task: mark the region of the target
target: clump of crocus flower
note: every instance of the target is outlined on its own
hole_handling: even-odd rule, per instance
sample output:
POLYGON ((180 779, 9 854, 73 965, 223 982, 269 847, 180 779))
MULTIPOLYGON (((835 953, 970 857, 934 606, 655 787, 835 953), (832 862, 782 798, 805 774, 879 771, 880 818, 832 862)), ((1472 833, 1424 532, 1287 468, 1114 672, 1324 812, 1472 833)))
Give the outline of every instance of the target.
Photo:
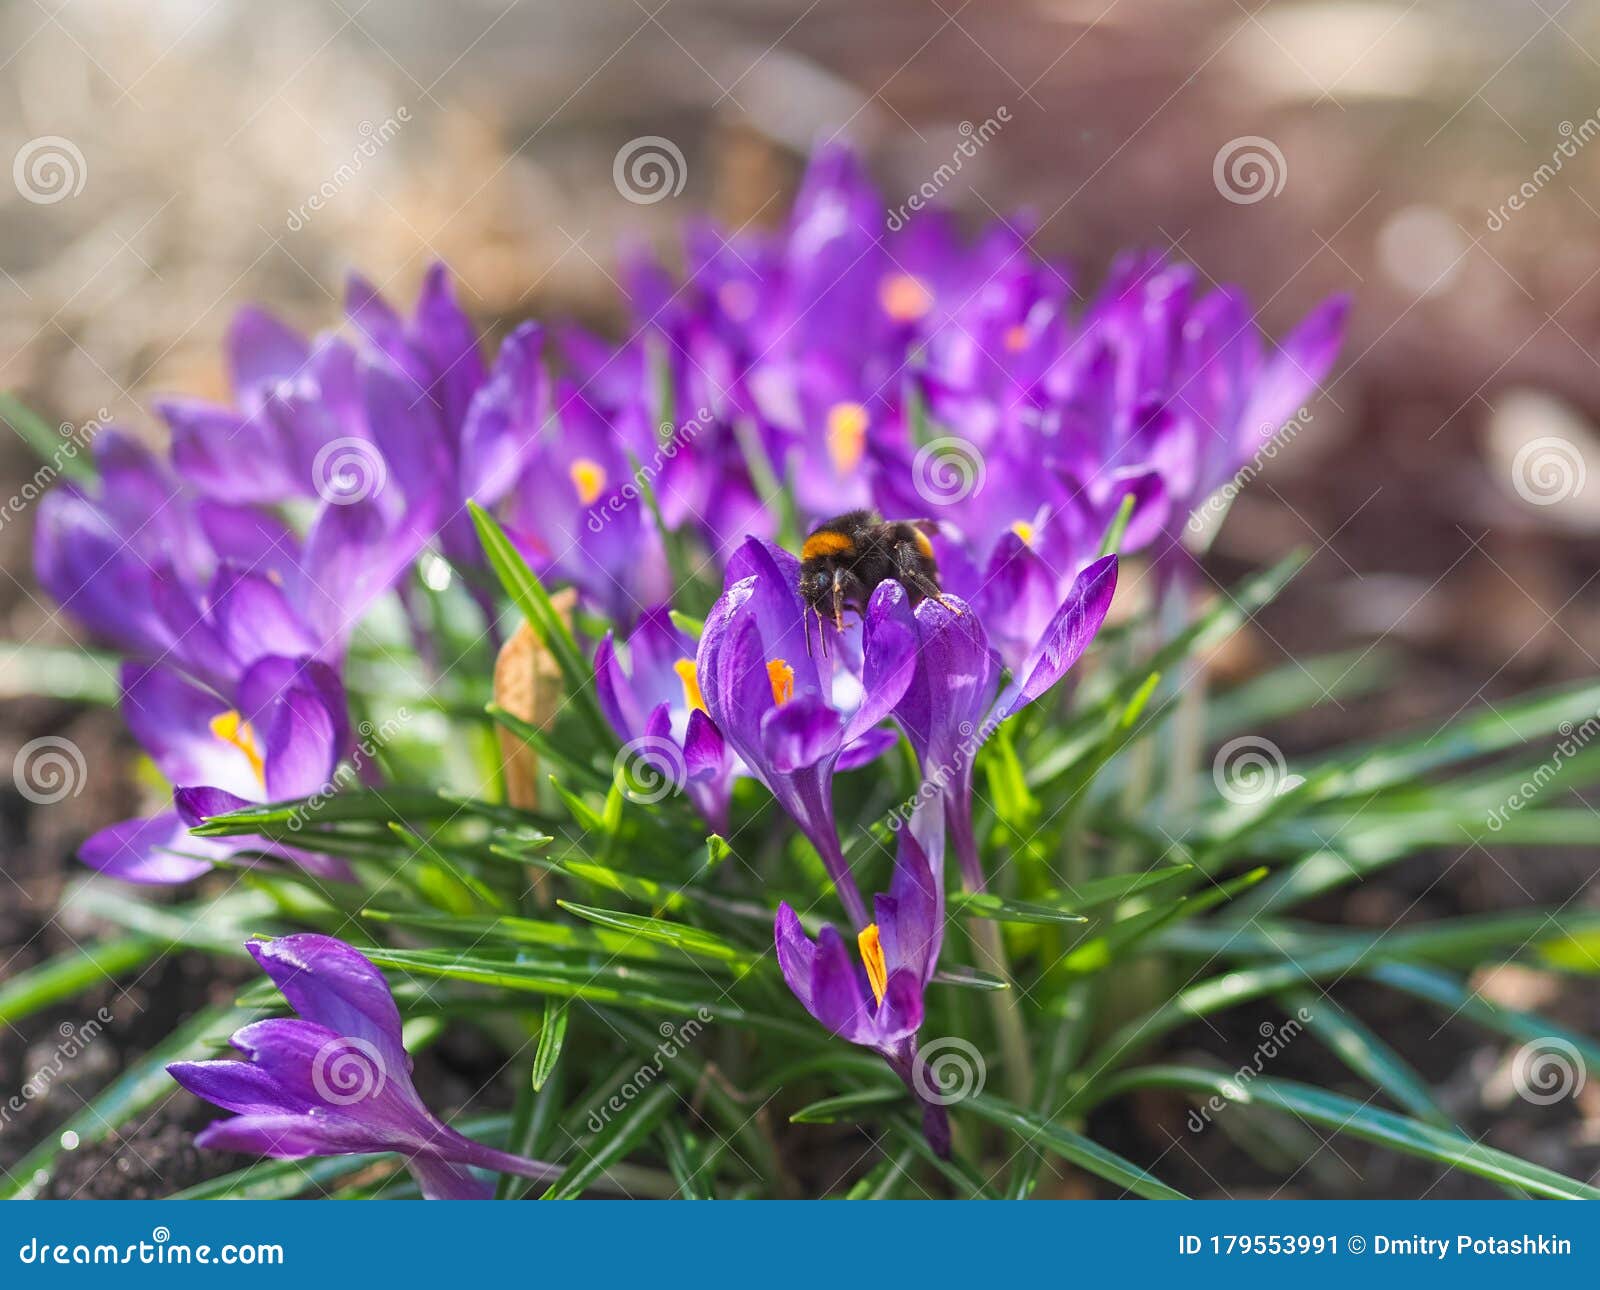
MULTIPOLYGON (((371 609, 398 612, 439 665, 418 575, 420 561, 449 568, 492 635, 499 612, 467 503, 476 502, 533 579, 578 592, 577 637, 545 642, 566 668, 587 652, 597 720, 689 798, 707 831, 735 841, 751 821, 786 817, 817 854, 851 931, 813 914, 829 891, 769 901, 780 973, 800 1006, 834 1036, 877 1052, 922 1105, 923 1131, 939 1156, 951 1153, 949 1114, 918 1080, 918 1043, 944 946, 947 836, 964 886, 981 893, 987 882, 974 805, 977 759, 994 732, 1057 687, 1091 647, 1117 589, 1119 550, 1172 568, 1187 516, 1289 419, 1333 365, 1346 305, 1329 300, 1269 356, 1239 293, 1201 288, 1192 270, 1143 255, 1121 260, 1098 297, 1077 309, 1065 270, 1035 256, 1014 220, 965 243, 938 212, 893 228, 854 154, 830 146, 813 159, 786 227, 768 235, 690 228, 683 282, 640 255, 625 270, 635 324, 622 344, 529 321, 511 331, 489 361, 441 266, 431 267, 409 317, 359 277, 347 291, 347 334, 306 338, 267 313, 245 309, 227 338, 232 402, 165 401, 166 458, 111 430, 95 446, 99 487, 64 485, 41 506, 35 551, 40 584, 96 638, 121 653, 124 718, 173 792, 172 807, 102 830, 80 852, 96 870, 138 883, 187 883, 221 861, 290 865, 315 886, 356 881, 340 851, 270 833, 190 834, 247 806, 326 795, 352 752, 349 659, 371 609), (881 582, 853 622, 807 624, 796 557, 783 545, 821 517, 858 506, 929 522, 944 594, 881 582), (837 781, 857 771, 881 781, 912 760, 927 803, 900 832, 887 888, 867 903, 851 856, 874 852, 866 825, 839 817, 837 781), (722 579, 714 601, 698 571, 722 579)), ((393 995, 370 960, 333 937, 301 933, 249 946, 300 1018, 255 1023, 233 1037, 247 1061, 175 1063, 179 1083, 236 1114, 204 1131, 202 1144, 283 1156, 400 1151, 428 1197, 483 1194, 475 1168, 546 1179, 556 1168, 481 1146, 442 1125, 416 1096, 393 995), (369 1061, 372 1089, 357 1098, 339 1080, 369 1061)), ((503 895, 453 872, 425 886, 453 918, 503 895)), ((616 751, 550 742, 590 777, 616 751)), ((631 876, 667 911, 677 898, 653 877, 623 873, 607 881, 625 893, 631 876)), ((586 828, 616 819, 590 808, 573 817, 586 828)), ((604 857, 626 870, 625 844, 604 857)), ((370 854, 370 832, 347 851, 370 854)))

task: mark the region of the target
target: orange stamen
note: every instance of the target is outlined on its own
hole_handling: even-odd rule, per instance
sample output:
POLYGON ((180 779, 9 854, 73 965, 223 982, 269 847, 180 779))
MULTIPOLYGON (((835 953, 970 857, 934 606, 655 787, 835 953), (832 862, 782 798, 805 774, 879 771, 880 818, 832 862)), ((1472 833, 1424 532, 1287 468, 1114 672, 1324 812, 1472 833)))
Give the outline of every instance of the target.
POLYGON ((926 286, 916 277, 907 273, 894 273, 883 278, 879 285, 879 302, 885 313, 896 322, 907 323, 915 322, 927 314, 933 303, 933 296, 926 286))
POLYGON ((593 504, 604 490, 607 476, 604 466, 590 458, 579 458, 574 460, 569 468, 569 475, 581 504, 585 506, 593 504))
POLYGON ((858 947, 876 1002, 881 1004, 887 989, 887 967, 880 941, 878 924, 874 923, 864 928, 858 935, 858 947))
POLYGON ((767 662, 767 671, 775 703, 780 707, 792 700, 794 693, 795 672, 783 659, 775 659, 767 662))
POLYGON ((212 718, 209 723, 210 730, 220 739, 245 755, 258 782, 265 786, 264 761, 251 726, 236 710, 229 710, 212 718))
POLYGON ((834 405, 827 414, 826 439, 828 452, 837 471, 844 476, 853 473, 865 452, 869 416, 865 406, 856 402, 842 402, 834 405))
POLYGON ((708 712, 698 680, 695 662, 687 657, 675 662, 673 666, 681 682, 686 702, 691 709, 708 712))

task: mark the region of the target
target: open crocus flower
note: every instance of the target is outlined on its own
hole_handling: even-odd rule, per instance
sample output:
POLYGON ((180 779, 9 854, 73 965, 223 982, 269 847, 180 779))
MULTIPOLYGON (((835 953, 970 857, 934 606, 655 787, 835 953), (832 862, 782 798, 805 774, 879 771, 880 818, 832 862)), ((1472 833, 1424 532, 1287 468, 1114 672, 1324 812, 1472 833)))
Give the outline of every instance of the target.
POLYGON ((1086 567, 1044 630, 1012 672, 1010 683, 1000 690, 1001 666, 978 614, 956 600, 949 607, 928 599, 917 606, 914 617, 919 641, 916 674, 894 710, 921 761, 923 779, 939 788, 964 881, 971 890, 981 890, 985 879, 972 826, 973 772, 977 752, 999 724, 1053 687, 1080 657, 1101 626, 1113 598, 1117 575, 1117 557, 1105 556, 1086 567))
POLYGON ((196 1139, 197 1145, 292 1160, 312 1156, 399 1152, 427 1199, 486 1199, 492 1189, 470 1171, 472 1167, 550 1182, 562 1172, 558 1167, 491 1149, 447 1127, 425 1107, 412 1084, 411 1061, 402 1042, 401 1019, 387 983, 376 967, 353 947, 326 935, 298 934, 246 946, 299 1016, 295 1019, 270 1019, 246 1025, 229 1042, 248 1059, 172 1063, 167 1070, 184 1089, 235 1114, 209 1125, 196 1139))
POLYGON ((927 1080, 917 1067, 916 1036, 924 1017, 924 992, 937 967, 944 926, 943 866, 944 844, 943 822, 936 807, 920 811, 902 833, 889 892, 874 896, 873 920, 858 931, 854 953, 837 930, 825 924, 815 942, 805 933, 798 916, 787 902, 780 903, 775 925, 776 950, 785 982, 811 1015, 836 1036, 879 1052, 924 1106, 924 1129, 932 1146, 946 1156, 951 1143, 945 1106, 926 1097, 927 1080))
POLYGON ((614 633, 608 632, 597 648, 595 660, 596 691, 602 709, 616 733, 661 780, 685 791, 713 832, 726 835, 734 765, 722 736, 709 717, 696 674, 696 642, 673 624, 666 606, 659 606, 644 614, 627 641, 628 668, 617 657, 614 633))
POLYGON ((670 590, 670 578, 661 537, 642 497, 625 445, 610 422, 592 408, 575 388, 563 381, 556 394, 558 427, 543 435, 529 453, 522 477, 506 498, 507 531, 533 567, 545 577, 572 583, 589 606, 618 624, 632 623, 647 606, 664 601, 670 590))
POLYGON ((87 839, 79 857, 92 868, 124 880, 143 883, 181 883, 208 870, 212 862, 242 853, 262 853, 294 862, 315 876, 346 881, 351 875, 343 861, 274 843, 260 837, 194 838, 186 831, 207 818, 256 802, 292 800, 329 789, 349 735, 342 687, 330 668, 311 659, 268 655, 251 664, 227 699, 165 667, 124 663, 122 712, 131 731, 175 790, 173 810, 109 826, 87 839))
POLYGON ((862 637, 862 664, 859 678, 834 665, 850 651, 837 637, 828 654, 808 652, 804 610, 798 591, 799 563, 792 554, 752 538, 730 560, 727 587, 707 618, 695 665, 699 686, 712 721, 744 763, 769 789, 817 849, 853 922, 860 928, 868 922, 866 908, 845 859, 834 822, 831 789, 834 771, 864 763, 889 746, 878 727, 900 700, 915 670, 915 635, 904 589, 891 581, 878 586, 867 606, 862 637))

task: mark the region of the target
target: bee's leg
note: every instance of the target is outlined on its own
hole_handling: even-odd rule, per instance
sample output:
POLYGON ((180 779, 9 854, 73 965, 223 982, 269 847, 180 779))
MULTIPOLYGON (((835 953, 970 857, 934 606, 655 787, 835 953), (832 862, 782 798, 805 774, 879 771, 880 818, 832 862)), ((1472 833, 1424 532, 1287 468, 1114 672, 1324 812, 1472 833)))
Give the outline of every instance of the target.
POLYGON ((917 552, 909 544, 900 544, 894 548, 893 559, 898 580, 910 590, 924 598, 931 599, 953 614, 961 615, 962 609, 945 598, 937 582, 925 573, 917 552))
POLYGON ((824 658, 829 657, 829 648, 825 630, 826 622, 820 609, 807 612, 814 612, 816 616, 818 625, 818 636, 821 648, 821 652, 824 658))
POLYGON ((844 631, 843 613, 844 609, 844 588, 841 577, 841 571, 836 570, 833 585, 833 607, 834 611, 833 620, 837 631, 841 633, 844 631))
POLYGON ((812 653, 810 630, 810 623, 812 612, 810 605, 803 605, 802 613, 805 644, 807 657, 811 657, 812 653))

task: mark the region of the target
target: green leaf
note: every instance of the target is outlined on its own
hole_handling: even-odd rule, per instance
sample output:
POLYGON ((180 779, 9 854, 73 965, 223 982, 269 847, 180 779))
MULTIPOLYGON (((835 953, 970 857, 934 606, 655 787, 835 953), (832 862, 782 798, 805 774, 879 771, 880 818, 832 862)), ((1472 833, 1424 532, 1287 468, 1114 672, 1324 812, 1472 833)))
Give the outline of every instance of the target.
POLYGON ((1244 1085, 1232 1076, 1194 1067, 1153 1066, 1126 1072, 1097 1091, 1096 1103, 1138 1088, 1158 1087, 1179 1089, 1242 1105, 1254 1105, 1282 1111, 1326 1128, 1548 1197, 1559 1199, 1600 1199, 1600 1189, 1441 1129, 1297 1082, 1263 1077, 1244 1085))
MULTIPOLYGON (((1390 1097, 1405 1113, 1447 1131, 1459 1132, 1457 1125, 1441 1110, 1423 1079, 1395 1051, 1364 1024, 1322 992, 1311 989, 1296 989, 1283 992, 1280 998, 1285 1009, 1297 1020, 1301 1020, 1346 1066, 1390 1097)), ((1282 1032, 1280 1026, 1268 1035, 1282 1032)))
POLYGON ((1148 1199, 1186 1199, 1185 1195, 1168 1186, 1135 1164, 1086 1137, 1004 1100, 981 1093, 970 1096, 960 1104, 963 1108, 1005 1129, 1029 1143, 1044 1147, 1082 1169, 1138 1196, 1148 1199))
POLYGON ((687 954, 717 959, 749 969, 757 966, 762 960, 712 933, 689 925, 631 913, 607 910, 558 899, 558 906, 577 917, 639 937, 671 946, 687 954))
POLYGON ((650 1136, 677 1100, 677 1094, 669 1083, 654 1085, 605 1123, 601 1130, 582 1144, 581 1158, 553 1183, 543 1199, 575 1199, 593 1182, 650 1136))
POLYGON ((0 1024, 11 1026, 42 1009, 121 976, 151 961, 164 950, 167 942, 142 936, 129 936, 102 941, 73 949, 17 974, 0 986, 0 1024))
POLYGON ((858 1120, 864 1118, 854 1113, 864 1110, 874 1112, 886 1105, 902 1102, 907 1098, 905 1087, 896 1085, 886 1085, 832 1096, 810 1103, 790 1115, 789 1122, 799 1124, 824 1124, 858 1120))
POLYGON ((87 449, 88 442, 79 427, 65 426, 71 433, 63 434, 60 429, 49 425, 10 392, 0 392, 0 416, 50 468, 60 475, 79 483, 91 483, 97 474, 87 449))
POLYGON ((540 1092, 553 1071, 562 1049, 567 1031, 569 1016, 569 1004, 552 998, 546 1000, 544 1016, 530 1079, 533 1092, 540 1092))
POLYGON ((948 894, 947 900, 951 913, 1013 923, 1053 925, 1085 923, 1089 921, 1085 916, 1054 905, 1009 899, 985 892, 979 893, 959 891, 948 894))
POLYGON ((508 595, 556 663, 577 714, 589 728, 600 747, 612 747, 617 741, 595 702, 592 671, 538 576, 532 571, 493 516, 473 501, 467 504, 489 563, 508 595))

